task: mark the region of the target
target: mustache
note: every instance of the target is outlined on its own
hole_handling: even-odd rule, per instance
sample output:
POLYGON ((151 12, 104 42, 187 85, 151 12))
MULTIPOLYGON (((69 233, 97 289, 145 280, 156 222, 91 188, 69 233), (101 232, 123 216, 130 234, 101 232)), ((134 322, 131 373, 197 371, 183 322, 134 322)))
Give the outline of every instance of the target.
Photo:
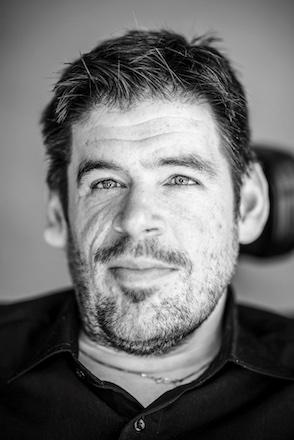
POLYGON ((165 248, 159 245, 158 241, 154 239, 145 240, 134 244, 131 238, 127 236, 121 237, 111 245, 98 249, 94 256, 94 262, 103 264, 111 262, 114 259, 121 256, 131 256, 135 258, 144 257, 184 268, 190 271, 192 270, 192 261, 183 253, 179 251, 171 250, 165 248))

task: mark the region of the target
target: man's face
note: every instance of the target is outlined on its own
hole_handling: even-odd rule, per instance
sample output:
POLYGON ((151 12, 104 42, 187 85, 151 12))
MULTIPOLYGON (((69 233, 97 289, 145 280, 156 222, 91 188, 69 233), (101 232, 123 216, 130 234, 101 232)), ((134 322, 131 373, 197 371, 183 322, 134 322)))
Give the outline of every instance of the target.
POLYGON ((76 124, 73 128, 72 160, 68 170, 69 188, 69 224, 68 257, 72 276, 78 292, 78 299, 85 328, 91 338, 101 343, 139 355, 164 353, 176 345, 210 315, 219 299, 225 292, 233 274, 238 252, 238 236, 234 213, 233 187, 228 163, 221 150, 220 137, 210 110, 205 104, 186 104, 178 102, 153 102, 140 103, 130 110, 122 112, 118 109, 94 109, 83 123, 76 124))

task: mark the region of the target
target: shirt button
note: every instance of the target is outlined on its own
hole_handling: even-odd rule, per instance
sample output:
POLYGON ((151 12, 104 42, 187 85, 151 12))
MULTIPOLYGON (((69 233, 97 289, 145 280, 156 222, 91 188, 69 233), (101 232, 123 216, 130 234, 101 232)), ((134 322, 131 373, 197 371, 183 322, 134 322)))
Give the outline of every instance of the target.
POLYGON ((77 375, 80 379, 84 379, 85 378, 85 374, 82 370, 78 369, 76 369, 76 373, 77 375))
POLYGON ((140 432, 144 430, 146 426, 146 424, 144 420, 142 419, 140 419, 134 422, 134 427, 137 432, 140 432))

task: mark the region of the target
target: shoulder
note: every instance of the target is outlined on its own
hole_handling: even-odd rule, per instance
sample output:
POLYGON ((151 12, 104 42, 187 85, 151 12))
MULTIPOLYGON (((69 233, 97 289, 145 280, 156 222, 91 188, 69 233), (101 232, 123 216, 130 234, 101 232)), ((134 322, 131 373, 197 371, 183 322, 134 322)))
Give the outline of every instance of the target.
POLYGON ((246 305, 242 304, 237 305, 238 310, 238 314, 240 322, 250 328, 254 332, 260 336, 271 335, 277 337, 290 337, 293 341, 294 336, 293 332, 294 326, 294 319, 291 317, 284 316, 274 312, 256 307, 246 305))
POLYGON ((74 296, 73 288, 56 292, 16 302, 0 303, 0 331, 15 324, 21 324, 27 322, 38 322, 47 321, 54 317, 55 312, 66 301, 74 296))
POLYGON ((59 312, 68 301, 74 301, 74 290, 68 289, 28 300, 0 305, 0 380, 14 372, 30 354, 44 337, 45 334, 56 320, 59 312))
POLYGON ((279 360, 279 362, 294 372, 294 318, 283 316, 279 314, 266 310, 260 308, 242 305, 238 305, 238 316, 240 327, 253 339, 258 342, 260 347, 264 347, 271 353, 273 357, 279 360))

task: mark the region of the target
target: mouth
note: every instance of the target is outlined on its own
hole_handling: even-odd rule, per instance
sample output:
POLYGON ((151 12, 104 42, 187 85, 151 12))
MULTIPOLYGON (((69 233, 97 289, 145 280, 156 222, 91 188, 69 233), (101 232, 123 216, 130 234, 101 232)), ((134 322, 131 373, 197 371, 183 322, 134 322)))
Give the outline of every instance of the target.
POLYGON ((109 269, 111 273, 118 282, 124 285, 133 287, 137 286, 142 287, 148 285, 154 284, 159 280, 165 277, 169 276, 178 270, 177 268, 169 266, 163 263, 158 262, 146 261, 129 261, 118 261, 113 264, 109 269))

